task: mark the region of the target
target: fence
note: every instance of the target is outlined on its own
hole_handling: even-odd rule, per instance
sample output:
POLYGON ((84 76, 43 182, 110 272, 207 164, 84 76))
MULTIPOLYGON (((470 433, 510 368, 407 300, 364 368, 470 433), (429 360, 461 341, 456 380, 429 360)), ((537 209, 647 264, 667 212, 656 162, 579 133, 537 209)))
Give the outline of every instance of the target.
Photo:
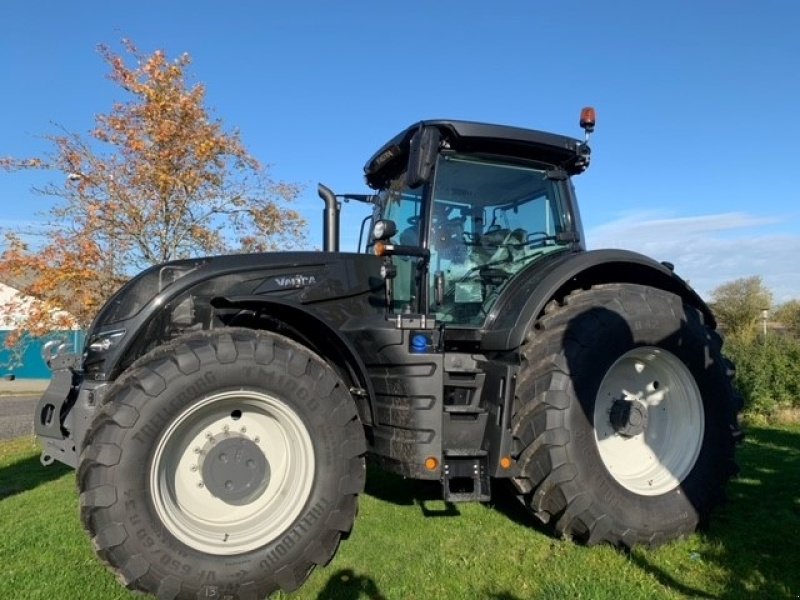
POLYGON ((25 338, 13 348, 7 348, 5 344, 9 331, 0 331, 0 376, 11 377, 18 379, 50 379, 50 371, 43 359, 41 353, 43 344, 50 340, 58 340, 66 344, 70 351, 78 352, 82 351, 85 337, 85 332, 77 330, 73 331, 66 331, 54 332, 42 338, 25 338))

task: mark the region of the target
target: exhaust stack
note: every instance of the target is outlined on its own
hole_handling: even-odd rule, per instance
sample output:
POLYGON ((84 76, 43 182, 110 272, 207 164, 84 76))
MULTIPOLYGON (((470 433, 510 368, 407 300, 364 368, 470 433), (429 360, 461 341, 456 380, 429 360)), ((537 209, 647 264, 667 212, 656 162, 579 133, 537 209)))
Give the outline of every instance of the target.
POLYGON ((332 190, 320 183, 318 186, 318 193, 325 203, 325 208, 323 212, 323 251, 328 252, 339 252, 339 224, 340 206, 332 190))

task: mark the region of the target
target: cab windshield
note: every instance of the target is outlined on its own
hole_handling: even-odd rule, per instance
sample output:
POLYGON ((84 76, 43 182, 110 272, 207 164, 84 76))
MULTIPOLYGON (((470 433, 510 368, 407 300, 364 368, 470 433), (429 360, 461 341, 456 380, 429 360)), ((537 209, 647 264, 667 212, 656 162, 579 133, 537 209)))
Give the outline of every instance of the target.
POLYGON ((548 177, 545 169, 522 164, 500 162, 456 155, 442 155, 437 163, 432 197, 431 222, 428 244, 431 254, 429 269, 430 276, 429 309, 441 321, 469 325, 481 325, 500 291, 514 275, 536 258, 568 246, 570 237, 562 235, 569 227, 569 217, 562 194, 564 182, 548 177))
MULTIPOLYGON (((427 270, 418 268, 419 258, 399 255, 392 256, 397 273, 393 283, 393 310, 400 313, 424 311, 435 314, 438 320, 456 325, 481 325, 502 289, 519 271, 539 257, 569 247, 571 238, 562 234, 570 229, 569 215, 564 196, 564 181, 548 177, 546 169, 524 164, 450 154, 440 156, 436 166, 433 184, 412 189, 406 186, 404 174, 400 175, 380 192, 376 218, 389 219, 397 225, 397 232, 390 241, 395 244, 426 247, 431 251, 427 270), (419 292, 427 289, 427 305, 420 305, 419 292), (429 197, 433 201, 428 213, 424 208, 429 197), (421 225, 430 222, 427 232, 421 225)), ((367 250, 375 242, 370 240, 367 250)))

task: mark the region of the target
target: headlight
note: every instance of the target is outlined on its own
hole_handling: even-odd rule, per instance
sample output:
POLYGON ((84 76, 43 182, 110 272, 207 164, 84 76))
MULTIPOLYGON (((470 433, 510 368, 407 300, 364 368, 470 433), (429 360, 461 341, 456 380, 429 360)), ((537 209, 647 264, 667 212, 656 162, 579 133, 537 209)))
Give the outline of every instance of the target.
POLYGON ((96 335, 89 345, 87 349, 98 352, 105 352, 118 343, 124 336, 126 332, 125 330, 115 330, 96 335))
POLYGON ((71 347, 62 340, 58 339, 56 340, 50 340, 43 344, 41 351, 41 355, 45 363, 49 365, 52 360, 63 353, 71 347))
POLYGON ((394 221, 381 219, 376 222, 373 227, 373 238, 376 240, 385 240, 390 238, 395 235, 397 231, 394 221))

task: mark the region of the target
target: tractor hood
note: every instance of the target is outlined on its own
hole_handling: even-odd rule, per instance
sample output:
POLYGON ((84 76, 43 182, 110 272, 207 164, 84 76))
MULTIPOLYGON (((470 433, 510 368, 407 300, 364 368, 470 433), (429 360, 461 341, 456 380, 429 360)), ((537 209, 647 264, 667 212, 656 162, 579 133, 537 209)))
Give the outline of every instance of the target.
MULTIPOLYGON (((254 294, 286 293, 303 288, 315 288, 324 285, 326 292, 332 295, 363 292, 370 289, 369 277, 364 277, 354 290, 352 280, 348 289, 331 290, 337 280, 343 285, 348 273, 342 272, 359 268, 360 263, 379 263, 377 257, 346 253, 294 252, 269 253, 228 255, 173 261, 151 267, 130 280, 117 291, 101 310, 92 325, 90 332, 137 316, 148 304, 161 305, 180 291, 204 281, 223 276, 254 282, 246 287, 248 292, 254 294)), ((320 297, 320 293, 313 293, 312 298, 320 297)))
POLYGON ((353 253, 279 252, 222 256, 169 262, 146 270, 125 284, 102 308, 88 332, 84 357, 84 369, 90 376, 96 373, 98 378, 109 378, 122 356, 140 355, 147 350, 149 342, 156 339, 165 340, 185 332, 222 326, 217 322, 216 301, 224 297, 259 297, 271 302, 298 306, 310 313, 318 313, 336 326, 351 316, 346 312, 363 313, 368 306, 383 311, 384 281, 380 276, 380 259, 375 256, 353 253))

